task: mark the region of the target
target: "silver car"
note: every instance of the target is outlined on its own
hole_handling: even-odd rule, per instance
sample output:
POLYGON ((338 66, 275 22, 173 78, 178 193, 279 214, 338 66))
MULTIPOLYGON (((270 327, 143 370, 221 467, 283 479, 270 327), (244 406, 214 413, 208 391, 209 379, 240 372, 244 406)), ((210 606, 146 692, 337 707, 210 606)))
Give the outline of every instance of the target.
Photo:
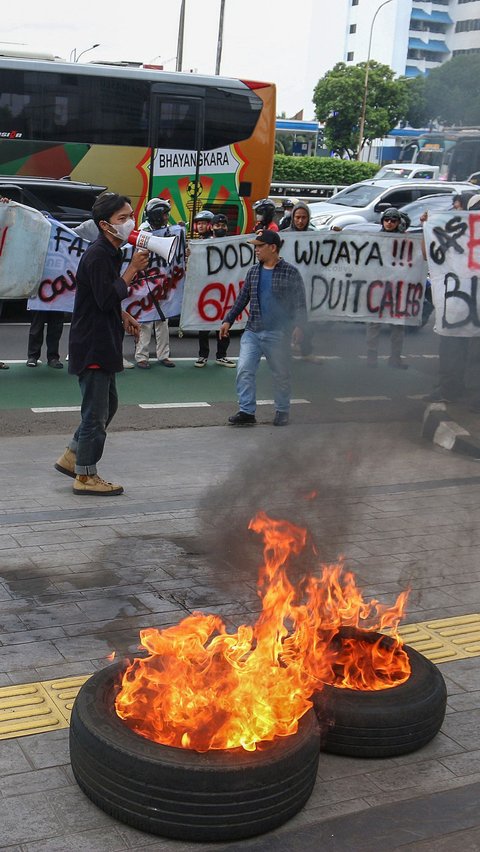
POLYGON ((311 224, 318 229, 342 228, 347 225, 369 222, 380 222, 382 213, 390 206, 400 208, 422 197, 432 194, 451 194, 472 190, 472 184, 465 182, 451 182, 431 180, 402 180, 397 182, 387 181, 365 181, 354 184, 342 190, 330 199, 310 204, 311 224))

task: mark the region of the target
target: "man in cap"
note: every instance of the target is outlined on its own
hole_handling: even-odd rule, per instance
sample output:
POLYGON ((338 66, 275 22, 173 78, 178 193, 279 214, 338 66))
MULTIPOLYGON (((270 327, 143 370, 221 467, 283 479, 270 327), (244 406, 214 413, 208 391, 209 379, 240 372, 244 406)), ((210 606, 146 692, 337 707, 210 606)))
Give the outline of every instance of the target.
POLYGON ((224 237, 228 235, 228 220, 225 214, 220 213, 214 215, 211 221, 212 231, 214 237, 224 237))
POLYGON ((236 383, 239 402, 239 411, 229 418, 229 424, 237 426, 252 425, 256 424, 256 373, 263 354, 273 375, 275 409, 274 426, 288 425, 291 393, 290 373, 291 343, 298 344, 301 340, 306 319, 306 303, 304 283, 296 267, 286 262, 279 254, 283 242, 277 232, 265 229, 249 242, 254 245, 257 262, 247 273, 244 285, 220 329, 220 338, 228 337, 231 325, 249 303, 249 317, 241 341, 236 383))

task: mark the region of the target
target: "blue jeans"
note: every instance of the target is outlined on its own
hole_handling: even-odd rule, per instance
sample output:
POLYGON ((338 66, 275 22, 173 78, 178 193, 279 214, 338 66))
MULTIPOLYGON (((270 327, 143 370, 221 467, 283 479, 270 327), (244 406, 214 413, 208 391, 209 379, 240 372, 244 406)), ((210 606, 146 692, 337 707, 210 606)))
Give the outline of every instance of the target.
POLYGON ((256 374, 261 357, 265 356, 273 378, 275 410, 282 412, 289 413, 291 392, 290 377, 290 334, 283 331, 262 331, 256 332, 246 329, 242 336, 236 378, 236 386, 240 410, 249 414, 254 414, 256 410, 256 374))
POLYGON ((97 473, 96 465, 102 456, 106 437, 106 429, 118 409, 118 398, 114 373, 108 373, 100 369, 86 369, 79 377, 79 383, 82 396, 81 417, 81 422, 74 435, 69 447, 76 455, 75 471, 77 475, 93 475, 97 473))

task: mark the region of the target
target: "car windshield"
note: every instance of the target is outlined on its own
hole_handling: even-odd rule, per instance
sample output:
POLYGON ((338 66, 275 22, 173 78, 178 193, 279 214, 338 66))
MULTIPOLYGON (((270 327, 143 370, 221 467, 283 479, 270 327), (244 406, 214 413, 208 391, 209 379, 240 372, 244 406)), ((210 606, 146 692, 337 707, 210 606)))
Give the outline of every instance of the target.
MULTIPOLYGON (((379 188, 368 184, 364 185, 359 185, 352 187, 348 187, 330 198, 327 203, 331 203, 350 207, 363 208, 376 199, 379 195, 379 188)), ((317 215, 321 215, 321 204, 319 203, 314 211, 317 215)))
POLYGON ((401 179, 404 178, 408 178, 412 171, 411 169, 401 168, 396 168, 384 167, 375 175, 375 179, 382 179, 397 178, 401 179))

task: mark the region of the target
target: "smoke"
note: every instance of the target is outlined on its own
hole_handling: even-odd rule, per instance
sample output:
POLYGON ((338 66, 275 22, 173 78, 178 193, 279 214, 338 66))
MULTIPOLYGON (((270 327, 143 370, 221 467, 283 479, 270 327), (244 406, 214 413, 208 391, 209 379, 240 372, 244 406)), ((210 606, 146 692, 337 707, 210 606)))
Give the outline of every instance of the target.
POLYGON ((249 454, 241 453, 241 459, 224 484, 210 488, 202 498, 201 510, 205 523, 200 532, 202 550, 215 568, 215 574, 237 579, 246 573, 254 579, 262 560, 262 541, 256 534, 248 530, 249 521, 259 510, 276 519, 284 519, 308 529, 310 541, 296 566, 301 574, 312 570, 321 562, 332 562, 338 558, 339 552, 332 540, 345 540, 357 501, 351 499, 352 484, 355 480, 360 451, 346 446, 339 446, 336 440, 334 426, 324 430, 321 442, 316 429, 291 429, 264 440, 249 454))

